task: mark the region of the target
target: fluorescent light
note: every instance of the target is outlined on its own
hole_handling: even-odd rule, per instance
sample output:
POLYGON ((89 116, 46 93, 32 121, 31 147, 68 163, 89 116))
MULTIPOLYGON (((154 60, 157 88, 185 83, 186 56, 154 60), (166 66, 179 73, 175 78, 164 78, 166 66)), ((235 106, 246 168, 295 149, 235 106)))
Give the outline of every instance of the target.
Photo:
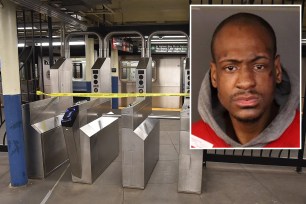
MULTIPOLYGON (((74 42, 69 42, 69 45, 73 45, 71 46, 78 45, 85 45, 85 42, 83 41, 76 41, 74 42)), ((36 46, 49 46, 49 43, 47 42, 43 42, 42 44, 40 43, 35 43, 36 46)), ((55 46, 61 46, 61 42, 53 42, 52 45, 55 46)))
POLYGON ((85 45, 85 42, 83 41, 77 41, 73 42, 69 42, 69 45, 85 45))
POLYGON ((175 38, 186 39, 186 36, 153 36, 152 39, 170 39, 175 38))
MULTIPOLYGON (((75 42, 71 41, 73 42, 69 42, 69 45, 75 46, 76 45, 85 45, 85 42, 83 41, 73 41, 75 42)), ((48 42, 45 42, 41 43, 35 43, 35 46, 49 46, 49 43, 48 42)), ((52 45, 55 46, 61 46, 61 42, 53 42, 52 45)), ((20 43, 19 42, 18 47, 24 47, 24 43, 20 43)))
POLYGON ((166 40, 162 39, 156 40, 158 39, 154 40, 151 40, 151 42, 187 42, 187 39, 168 39, 166 40))
MULTIPOLYGON (((31 27, 25 27, 26 30, 31 30, 33 28, 31 27)), ((16 29, 20 30, 24 30, 24 27, 19 27, 16 29)), ((35 26, 33 29, 37 29, 35 26)))
POLYGON ((186 39, 186 36, 181 36, 183 35, 179 36, 163 36, 163 38, 182 38, 186 39))
POLYGON ((186 42, 168 42, 160 41, 156 41, 151 43, 152 44, 187 44, 187 40, 186 42))

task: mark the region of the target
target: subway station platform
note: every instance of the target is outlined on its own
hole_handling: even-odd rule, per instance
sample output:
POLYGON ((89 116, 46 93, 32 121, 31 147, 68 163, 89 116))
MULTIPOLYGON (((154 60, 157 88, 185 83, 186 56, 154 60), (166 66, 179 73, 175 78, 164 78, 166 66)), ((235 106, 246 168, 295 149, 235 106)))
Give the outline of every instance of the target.
MULTIPOLYGON (((144 190, 123 188, 121 180, 121 153, 99 178, 91 185, 86 184, 72 183, 69 162, 66 163, 43 180, 29 179, 28 185, 24 187, 14 188, 9 186, 10 179, 7 153, 0 153, 0 203, 6 204, 27 203, 35 204, 38 203, 58 203, 81 204, 85 203, 110 204, 196 204, 204 203, 206 204, 241 203, 245 204, 264 203, 271 203, 275 204, 282 203, 292 203, 301 204, 306 203, 306 172, 297 173, 293 167, 266 166, 207 162, 207 166, 203 170, 203 176, 202 191, 201 195, 178 193, 177 190, 178 174, 179 130, 180 125, 178 120, 162 119, 160 123, 161 134, 160 135, 160 158, 146 187, 144 190)), ((163 114, 179 116, 179 112, 164 112, 154 111, 154 114, 163 114)), ((3 135, 3 127, 0 134, 3 135)))

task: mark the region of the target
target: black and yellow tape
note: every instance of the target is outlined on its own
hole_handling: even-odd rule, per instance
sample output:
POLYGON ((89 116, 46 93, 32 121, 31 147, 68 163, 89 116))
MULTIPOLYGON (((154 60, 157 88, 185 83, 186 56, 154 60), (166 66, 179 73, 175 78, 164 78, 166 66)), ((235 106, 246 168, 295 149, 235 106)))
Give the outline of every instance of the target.
POLYGON ((51 94, 44 93, 40 91, 37 91, 36 94, 39 95, 44 95, 52 97, 61 97, 65 96, 80 97, 84 97, 103 98, 119 98, 138 97, 153 97, 172 96, 189 96, 189 93, 49 93, 51 94))

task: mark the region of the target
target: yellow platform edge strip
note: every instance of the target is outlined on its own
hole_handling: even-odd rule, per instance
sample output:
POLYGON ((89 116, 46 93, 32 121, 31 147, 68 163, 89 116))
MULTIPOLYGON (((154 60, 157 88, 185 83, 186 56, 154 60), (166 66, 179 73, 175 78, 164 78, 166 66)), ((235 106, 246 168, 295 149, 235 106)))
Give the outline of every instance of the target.
POLYGON ((171 96, 189 96, 189 94, 187 93, 49 93, 49 94, 41 92, 42 91, 36 91, 36 94, 39 95, 44 95, 52 97, 63 97, 67 96, 76 97, 83 97, 102 98, 120 98, 139 97, 152 97, 171 96))

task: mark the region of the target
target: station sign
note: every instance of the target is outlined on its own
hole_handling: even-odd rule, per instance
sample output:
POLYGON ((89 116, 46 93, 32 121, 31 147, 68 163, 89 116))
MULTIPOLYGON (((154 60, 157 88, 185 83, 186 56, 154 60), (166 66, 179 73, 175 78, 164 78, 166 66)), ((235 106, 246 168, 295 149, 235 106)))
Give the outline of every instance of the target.
POLYGON ((151 45, 151 53, 154 54, 187 54, 187 44, 155 44, 151 45))

